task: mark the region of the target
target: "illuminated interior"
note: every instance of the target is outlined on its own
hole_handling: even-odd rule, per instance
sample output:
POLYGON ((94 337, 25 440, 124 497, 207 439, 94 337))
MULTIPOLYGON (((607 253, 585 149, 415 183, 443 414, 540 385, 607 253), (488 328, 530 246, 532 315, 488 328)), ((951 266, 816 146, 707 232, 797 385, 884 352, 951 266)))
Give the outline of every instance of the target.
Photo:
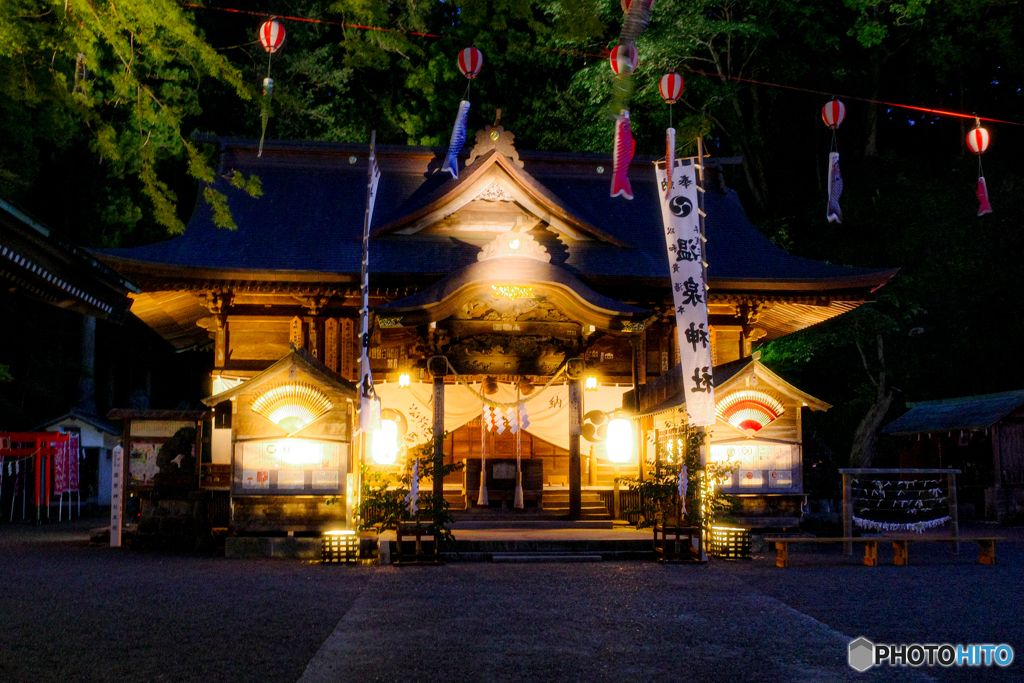
POLYGON ((329 398, 320 390, 312 385, 300 382, 293 382, 272 387, 254 401, 251 409, 290 433, 295 433, 332 409, 333 405, 329 398))
POLYGON ((784 408, 781 402, 764 391, 749 389, 742 389, 726 396, 717 402, 716 412, 719 417, 738 429, 752 433, 757 432, 775 420, 783 414, 784 408))

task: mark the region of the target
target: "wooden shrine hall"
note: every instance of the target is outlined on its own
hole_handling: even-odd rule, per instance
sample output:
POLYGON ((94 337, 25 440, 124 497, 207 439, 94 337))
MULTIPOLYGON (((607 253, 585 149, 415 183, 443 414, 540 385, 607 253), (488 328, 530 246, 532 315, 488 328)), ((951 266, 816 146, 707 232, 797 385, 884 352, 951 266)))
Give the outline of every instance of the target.
MULTIPOLYGON (((561 507, 578 519, 581 499, 602 502, 615 474, 600 445, 581 440, 579 425, 591 411, 623 411, 623 393, 667 376, 679 361, 659 199, 651 158, 636 158, 629 171, 636 199, 609 198, 610 155, 517 151, 510 131, 488 125, 462 160, 458 179, 439 171, 445 149, 377 145, 380 179, 370 241, 370 363, 385 416, 396 424, 403 449, 431 440, 434 383, 443 387, 446 460, 467 460, 467 468, 443 483, 454 510, 475 507, 481 455, 486 452, 492 506, 509 505, 498 493, 518 452, 522 457, 527 507, 561 507), (529 425, 516 434, 484 430, 480 389, 502 403, 525 399, 529 425)), ((264 195, 256 200, 217 180, 228 199, 238 230, 219 229, 201 196, 183 236, 143 247, 103 251, 98 257, 140 286, 131 311, 179 349, 213 347, 210 397, 201 397, 214 407, 209 466, 224 472, 223 490, 231 497, 234 533, 336 529, 346 508, 352 524, 361 464, 373 464, 353 443, 359 351, 360 262, 368 153, 367 145, 299 142, 269 143, 259 158, 255 140, 207 138, 221 148, 219 177, 235 172, 259 175, 264 195), (329 497, 346 504, 326 506, 329 497)), ((791 256, 756 231, 710 159, 706 211, 710 335, 716 367, 751 358, 753 342, 776 338, 840 315, 870 300, 896 270, 844 267, 791 256)), ((802 405, 825 409, 822 403, 769 378, 774 397, 790 396, 789 417, 796 421, 802 405)), ((803 492, 796 462, 786 491, 803 492)))

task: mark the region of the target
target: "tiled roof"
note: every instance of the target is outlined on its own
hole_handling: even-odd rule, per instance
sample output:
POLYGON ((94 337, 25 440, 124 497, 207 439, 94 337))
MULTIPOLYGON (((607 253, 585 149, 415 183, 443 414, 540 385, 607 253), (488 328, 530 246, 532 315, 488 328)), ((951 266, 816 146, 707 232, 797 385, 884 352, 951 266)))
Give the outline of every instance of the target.
MULTIPOLYGON (((322 143, 269 146, 260 160, 251 150, 251 141, 222 141, 231 166, 260 177, 264 196, 254 200, 218 180, 219 189, 226 193, 239 230, 229 231, 214 226, 209 208, 200 197, 184 235, 158 244, 100 252, 114 258, 176 266, 225 269, 357 273, 360 268, 361 237, 366 195, 366 146, 322 143)), ((570 213, 633 248, 625 248, 597 240, 575 243, 562 267, 583 277, 668 278, 658 193, 650 160, 636 160, 629 171, 636 199, 609 198, 610 158, 606 155, 520 152, 527 173, 570 213), (595 168, 603 164, 607 170, 600 175, 595 168)), ((879 286, 892 277, 893 270, 837 266, 789 255, 762 236, 747 218, 734 190, 709 190, 706 195, 709 277, 712 282, 750 282, 809 283, 820 289, 879 286)), ((445 150, 377 146, 382 172, 375 210, 373 227, 384 226, 415 210, 455 180, 437 170, 445 150), (400 163, 404 156, 420 158, 421 166, 400 163)), ((479 247, 444 236, 387 234, 371 240, 370 270, 379 274, 443 274, 476 261, 479 247)))
POLYGON ((965 429, 979 429, 991 427, 1008 414, 1024 405, 1024 390, 940 400, 912 403, 909 411, 883 428, 883 434, 900 435, 950 431, 965 429))

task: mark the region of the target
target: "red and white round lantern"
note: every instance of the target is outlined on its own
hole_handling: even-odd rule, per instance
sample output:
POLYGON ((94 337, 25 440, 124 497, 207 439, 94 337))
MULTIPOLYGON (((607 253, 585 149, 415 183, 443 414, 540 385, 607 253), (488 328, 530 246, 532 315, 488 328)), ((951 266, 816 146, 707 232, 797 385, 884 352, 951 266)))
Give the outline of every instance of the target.
POLYGON ((261 25, 259 32, 259 40, 265 50, 269 53, 274 53, 282 46, 286 36, 286 32, 282 24, 276 20, 270 20, 261 25))
MULTIPOLYGON (((620 2, 623 12, 627 13, 632 3, 632 0, 620 0, 620 2)), ((645 0, 648 5, 649 10, 653 5, 654 0, 645 0)))
POLYGON ((834 130, 838 129, 842 123, 845 117, 845 107, 841 101, 834 99, 825 104, 822 110, 822 119, 829 129, 834 130))
POLYGON ((623 74, 628 75, 634 71, 638 62, 638 55, 635 46, 631 44, 627 48, 621 45, 617 46, 611 50, 609 57, 610 64, 615 75, 623 74))
POLYGON ((677 102, 681 96, 684 88, 684 80, 679 74, 671 73, 663 76, 660 81, 659 86, 660 94, 667 104, 673 104, 677 102))
POLYGON ((458 66, 463 75, 469 79, 475 78, 479 73, 482 67, 483 59, 481 51, 476 48, 471 46, 461 51, 458 56, 458 66))
POLYGON ((984 128, 979 126, 967 133, 966 141, 968 146, 974 154, 980 154, 986 151, 990 142, 990 137, 989 132, 984 128))

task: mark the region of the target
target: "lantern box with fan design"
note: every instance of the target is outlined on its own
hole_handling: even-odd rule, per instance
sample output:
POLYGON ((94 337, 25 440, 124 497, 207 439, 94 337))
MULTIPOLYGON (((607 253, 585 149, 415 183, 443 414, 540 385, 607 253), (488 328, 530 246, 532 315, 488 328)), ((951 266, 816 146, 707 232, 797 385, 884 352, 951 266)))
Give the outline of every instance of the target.
POLYGON ((346 483, 353 468, 351 460, 355 386, 339 377, 306 352, 294 350, 262 373, 206 399, 207 405, 216 406, 230 402, 232 471, 231 498, 233 508, 232 531, 248 533, 291 531, 314 532, 337 528, 352 518, 346 483))

